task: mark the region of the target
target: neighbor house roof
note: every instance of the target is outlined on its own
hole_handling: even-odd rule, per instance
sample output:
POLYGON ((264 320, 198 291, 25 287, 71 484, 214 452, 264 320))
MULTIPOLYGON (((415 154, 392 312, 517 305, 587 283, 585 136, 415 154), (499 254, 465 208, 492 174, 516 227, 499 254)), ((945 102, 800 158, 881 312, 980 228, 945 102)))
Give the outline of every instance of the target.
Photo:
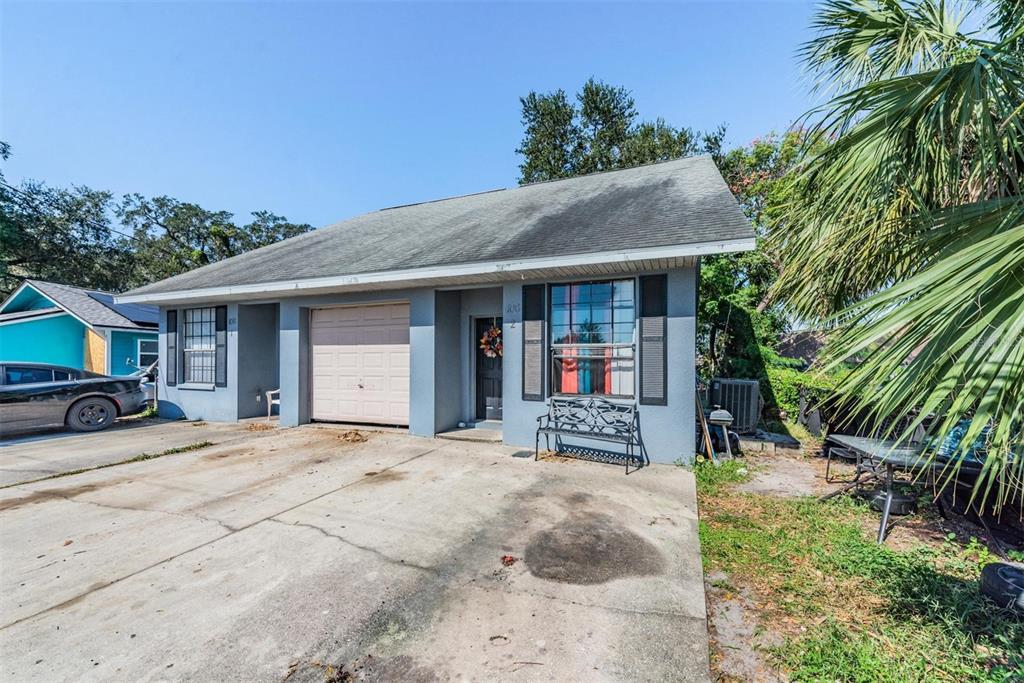
POLYGON ((392 208, 369 213, 118 295, 118 301, 166 301, 181 293, 223 295, 233 292, 284 291, 324 282, 342 286, 356 282, 425 279, 449 272, 492 274, 492 279, 507 279, 521 266, 524 271, 534 262, 554 265, 568 261, 593 263, 645 257, 656 258, 677 257, 753 249, 754 232, 710 157, 701 156, 392 208))
POLYGON ((154 330, 158 325, 158 308, 152 305, 115 303, 113 294, 49 282, 28 279, 0 305, 4 321, 50 314, 60 311, 66 312, 89 326, 154 330), (32 288, 55 306, 25 310, 8 310, 17 307, 12 305, 25 288, 32 288))

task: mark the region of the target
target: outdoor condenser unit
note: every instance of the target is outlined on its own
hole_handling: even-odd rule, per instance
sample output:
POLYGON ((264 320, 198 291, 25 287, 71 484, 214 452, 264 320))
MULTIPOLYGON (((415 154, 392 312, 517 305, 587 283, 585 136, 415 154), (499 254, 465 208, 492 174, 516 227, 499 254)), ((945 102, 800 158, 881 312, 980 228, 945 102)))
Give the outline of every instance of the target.
POLYGON ((731 413, 734 419, 732 429, 739 433, 747 433, 755 431, 760 418, 761 408, 761 402, 759 394, 759 381, 753 380, 716 378, 711 381, 709 392, 709 406, 720 406, 731 413))

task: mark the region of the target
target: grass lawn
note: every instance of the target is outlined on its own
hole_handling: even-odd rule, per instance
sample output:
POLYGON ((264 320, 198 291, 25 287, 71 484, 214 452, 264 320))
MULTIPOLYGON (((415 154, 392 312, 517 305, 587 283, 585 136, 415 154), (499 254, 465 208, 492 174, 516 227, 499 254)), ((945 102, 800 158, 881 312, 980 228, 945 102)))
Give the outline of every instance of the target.
MULTIPOLYGON (((823 505, 810 497, 788 498, 741 492, 736 488, 764 458, 697 466, 701 545, 706 576, 710 577, 709 601, 717 594, 741 601, 748 619, 756 625, 759 656, 769 679, 780 674, 797 681, 1024 681, 1024 620, 991 604, 978 591, 979 568, 997 558, 975 540, 940 535, 938 540, 903 543, 903 547, 877 546, 872 536, 879 515, 864 504, 845 497, 823 505)), ((718 647, 713 660, 729 656, 718 647)), ((731 678, 719 668, 720 679, 731 678)))

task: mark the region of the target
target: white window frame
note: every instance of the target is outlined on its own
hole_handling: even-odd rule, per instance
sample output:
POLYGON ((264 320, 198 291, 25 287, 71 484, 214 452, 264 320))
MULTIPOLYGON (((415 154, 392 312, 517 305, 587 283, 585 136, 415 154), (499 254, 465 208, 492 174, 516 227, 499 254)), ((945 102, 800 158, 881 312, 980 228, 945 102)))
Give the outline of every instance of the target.
POLYGON ((181 316, 182 376, 184 385, 205 386, 215 386, 217 370, 216 329, 216 306, 184 309, 181 316), (201 354, 207 354, 212 358, 212 362, 206 367, 196 368, 191 358, 201 354), (201 335, 189 335, 191 325, 206 325, 210 326, 210 333, 201 335), (209 346, 193 346, 196 342, 196 337, 204 339, 209 346), (190 322, 189 318, 198 314, 204 319, 190 322), (196 376, 189 376, 193 370, 199 370, 204 375, 196 376), (203 314, 208 312, 208 318, 203 314), (208 373, 209 377, 204 376, 208 373))
MULTIPOLYGON (((638 300, 638 284, 635 278, 614 278, 551 283, 548 288, 549 292, 547 304, 548 322, 548 392, 549 396, 572 397, 595 397, 613 399, 635 399, 637 394, 637 364, 636 339, 638 300), (570 292, 572 287, 578 285, 609 284, 613 287, 612 312, 613 339, 615 322, 614 315, 615 302, 614 295, 614 282, 633 281, 632 315, 632 340, 628 342, 578 343, 554 343, 554 322, 552 294, 553 288, 561 286, 568 287, 570 292), (583 359, 590 357, 598 359, 597 351, 608 352, 613 363, 630 364, 629 374, 632 379, 630 392, 612 393, 572 393, 555 390, 556 367, 559 361, 564 361, 570 358, 583 359)), ((571 331, 573 323, 571 318, 569 323, 571 331)))
POLYGON ((137 342, 136 367, 142 369, 148 367, 149 363, 144 364, 142 360, 142 355, 147 355, 154 356, 157 361, 159 358, 159 339, 153 339, 139 338, 137 342), (143 352, 142 347, 143 343, 151 343, 156 345, 156 350, 149 352, 143 352))

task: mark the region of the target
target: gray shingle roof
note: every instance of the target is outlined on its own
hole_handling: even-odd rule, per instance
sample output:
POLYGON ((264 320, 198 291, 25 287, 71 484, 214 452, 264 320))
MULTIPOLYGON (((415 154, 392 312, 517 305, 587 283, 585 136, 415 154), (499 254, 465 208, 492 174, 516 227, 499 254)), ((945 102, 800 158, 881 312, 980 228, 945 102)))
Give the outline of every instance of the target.
POLYGON ((29 284, 55 303, 61 306, 89 324, 95 326, 127 328, 152 329, 156 327, 159 313, 157 307, 137 304, 127 307, 113 302, 113 294, 36 280, 26 280, 29 284))
POLYGON ((710 156, 702 156, 381 210, 369 213, 133 290, 125 295, 151 294, 452 265, 671 246, 754 238, 753 231, 710 156))

